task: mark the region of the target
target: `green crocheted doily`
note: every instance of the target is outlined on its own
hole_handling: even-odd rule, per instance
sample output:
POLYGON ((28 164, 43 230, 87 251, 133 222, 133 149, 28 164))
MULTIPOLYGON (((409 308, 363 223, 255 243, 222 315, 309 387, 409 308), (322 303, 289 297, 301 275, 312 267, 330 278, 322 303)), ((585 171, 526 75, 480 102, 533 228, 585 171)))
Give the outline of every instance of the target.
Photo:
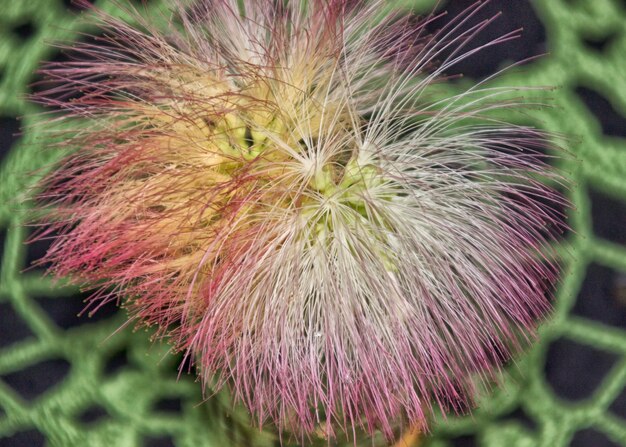
MULTIPOLYGON (((168 346, 151 343, 149 333, 121 327, 126 315, 111 306, 90 317, 69 318, 68 308, 80 312, 84 295, 62 283, 54 283, 39 270, 24 270, 41 247, 25 245, 29 229, 24 226, 29 204, 23 200, 37 177, 37 170, 49 165, 53 153, 45 152, 45 138, 32 126, 43 118, 40 108, 24 100, 39 64, 59 53, 49 42, 78 40, 83 31, 92 31, 69 10, 70 0, 0 0, 0 137, 9 138, 22 127, 22 133, 0 161, 0 333, 0 445, 15 446, 103 447, 150 446, 202 447, 234 445, 251 446, 281 445, 274 435, 249 428, 244 412, 230 404, 225 394, 204 398, 193 376, 176 371, 181 358, 167 354, 168 346)), ((532 5, 546 30, 547 56, 526 64, 523 70, 510 70, 496 81, 500 85, 556 86, 551 107, 532 111, 532 117, 542 128, 569 136, 567 147, 575 156, 560 167, 575 181, 566 194, 574 205, 569 221, 573 230, 558 250, 567 251, 553 316, 542 328, 540 341, 504 373, 500 388, 482 397, 479 407, 469 416, 440 418, 421 446, 559 447, 574 446, 626 445, 626 273, 626 244, 623 227, 626 222, 626 140, 609 133, 581 98, 607 97, 615 114, 626 116, 626 2, 615 0, 535 0, 532 5), (594 318, 601 306, 615 306, 613 315, 594 318)), ((433 6, 434 0, 397 0, 398 4, 424 10, 433 6)), ((614 134, 626 134, 625 118, 619 118, 614 134)), ((98 4, 116 14, 112 1, 102 1, 98 4)), ((146 15, 159 3, 152 0, 146 8, 146 15)), ((470 80, 456 82, 458 89, 470 80)))

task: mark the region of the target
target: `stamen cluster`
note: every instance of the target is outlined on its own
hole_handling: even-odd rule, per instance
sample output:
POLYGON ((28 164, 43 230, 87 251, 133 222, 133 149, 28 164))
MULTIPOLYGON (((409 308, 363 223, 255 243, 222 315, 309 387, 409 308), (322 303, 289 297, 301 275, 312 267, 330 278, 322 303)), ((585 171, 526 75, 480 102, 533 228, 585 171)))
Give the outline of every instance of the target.
MULTIPOLYGON (((51 225, 60 235, 46 256, 55 273, 98 288, 93 306, 122 294, 132 319, 149 326, 195 360, 201 379, 217 388, 228 385, 262 423, 269 420, 282 428, 309 435, 322 425, 328 436, 358 426, 393 436, 393 426, 403 419, 423 429, 432 409, 460 410, 476 395, 474 376, 488 381, 504 360, 526 343, 547 307, 546 284, 555 279, 555 266, 545 249, 561 219, 540 200, 557 197, 543 182, 556 179, 539 155, 550 146, 549 137, 536 130, 499 121, 497 111, 523 106, 520 90, 478 86, 451 97, 437 87, 447 68, 478 50, 460 51, 488 21, 462 27, 482 6, 479 1, 437 34, 426 34, 426 23, 385 12, 385 2, 236 0, 198 0, 190 7, 177 6, 167 26, 156 26, 135 13, 135 26, 98 13, 105 35, 98 44, 77 47, 78 59, 48 66, 45 73, 55 85, 38 99, 63 111, 52 123, 65 129, 60 147, 71 152, 44 184, 41 202, 53 206, 51 225)), ((510 33, 489 45, 514 37, 510 33)))

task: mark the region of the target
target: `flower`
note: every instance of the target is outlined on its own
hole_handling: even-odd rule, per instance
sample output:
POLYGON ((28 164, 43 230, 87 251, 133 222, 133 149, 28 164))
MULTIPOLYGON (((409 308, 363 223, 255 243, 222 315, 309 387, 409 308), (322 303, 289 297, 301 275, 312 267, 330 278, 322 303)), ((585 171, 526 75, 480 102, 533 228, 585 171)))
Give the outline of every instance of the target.
POLYGON ((327 437, 360 426, 371 433, 379 429, 392 438, 394 425, 403 419, 424 430, 434 408, 458 411, 471 403, 476 393, 475 375, 488 382, 504 360, 531 340, 538 320, 547 311, 546 284, 555 280, 556 264, 546 249, 554 236, 545 227, 562 225, 554 210, 541 204, 541 199, 558 197, 544 182, 559 177, 542 162, 541 152, 551 146, 549 134, 501 121, 498 110, 524 107, 523 90, 477 85, 456 96, 437 88, 449 66, 475 51, 461 52, 466 42, 487 23, 482 21, 464 31, 460 26, 483 6, 479 1, 435 35, 426 33, 427 19, 418 21, 385 11, 384 2, 347 1, 198 0, 189 9, 177 2, 171 21, 155 25, 134 12, 135 26, 98 12, 100 26, 107 31, 98 44, 77 47, 78 59, 49 65, 45 72, 55 85, 38 99, 61 108, 61 149, 70 152, 45 182, 41 202, 52 207, 49 224, 60 234, 45 257, 53 272, 95 288, 94 307, 121 292, 132 319, 149 326, 195 360, 200 377, 216 389, 228 385, 262 425, 267 420, 305 437, 323 425, 327 437))

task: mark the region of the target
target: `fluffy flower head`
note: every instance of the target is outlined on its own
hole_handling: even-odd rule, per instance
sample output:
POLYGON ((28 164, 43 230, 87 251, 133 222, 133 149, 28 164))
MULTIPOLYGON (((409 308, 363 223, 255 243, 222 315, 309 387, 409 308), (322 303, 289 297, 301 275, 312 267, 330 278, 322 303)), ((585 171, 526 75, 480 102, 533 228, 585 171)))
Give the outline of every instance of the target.
POLYGON ((426 22, 385 13, 384 2, 198 0, 189 7, 178 6, 168 25, 155 25, 136 15, 136 27, 101 14, 99 19, 107 34, 98 44, 79 47, 80 59, 49 66, 45 72, 57 85, 40 98, 62 109, 63 147, 73 149, 46 182, 42 199, 54 206, 52 227, 61 233, 46 256, 57 275, 70 275, 101 290, 93 300, 108 300, 121 290, 132 318, 148 325, 194 358, 202 380, 216 388, 227 384, 258 418, 305 435, 323 423, 328 435, 357 426, 391 435, 394 424, 403 418, 423 428, 433 408, 462 409, 475 395, 473 375, 491 376, 503 359, 521 346, 546 308, 545 279, 554 280, 555 266, 540 253, 551 237, 544 228, 559 218, 539 200, 554 195, 541 181, 551 175, 536 154, 549 145, 547 136, 535 130, 498 121, 490 113, 519 104, 511 89, 477 87, 450 97, 435 88, 444 71, 463 55, 460 48, 487 22, 460 28, 481 6, 478 2, 436 35, 426 35, 426 22), (81 97, 65 99, 80 89, 81 97))

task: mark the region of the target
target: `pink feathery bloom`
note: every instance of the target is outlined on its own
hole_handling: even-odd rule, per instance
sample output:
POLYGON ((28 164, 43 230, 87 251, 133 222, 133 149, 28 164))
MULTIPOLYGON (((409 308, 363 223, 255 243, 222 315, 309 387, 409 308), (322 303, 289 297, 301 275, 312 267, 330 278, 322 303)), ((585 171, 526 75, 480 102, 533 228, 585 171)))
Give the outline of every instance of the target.
MULTIPOLYGON (((227 385, 261 425, 269 422, 305 438, 322 427, 328 437, 360 428, 392 437, 399 422, 425 430, 433 410, 458 411, 472 405, 480 383, 490 383, 505 360, 528 344, 549 306, 547 290, 556 277, 557 265, 549 247, 563 221, 544 199, 560 200, 545 184, 560 178, 542 159, 551 137, 538 130, 504 122, 499 112, 528 107, 521 88, 486 87, 482 82, 456 95, 440 87, 449 67, 486 46, 464 51, 467 42, 490 21, 463 27, 483 5, 479 1, 441 30, 429 35, 426 30, 431 17, 421 20, 389 12, 383 1, 197 0, 190 7, 176 1, 172 17, 152 22, 131 10, 135 26, 96 10, 94 16, 105 33, 95 44, 79 44, 71 61, 50 64, 45 70, 49 89, 37 99, 61 111, 53 120, 65 158, 44 182, 40 200, 49 212, 50 231, 59 233, 44 260, 52 264, 51 271, 98 290, 90 302, 93 308, 122 294, 131 320, 155 328, 156 334, 193 359, 203 383, 214 390, 227 385)), ((515 37, 511 32, 485 46, 515 37)))

